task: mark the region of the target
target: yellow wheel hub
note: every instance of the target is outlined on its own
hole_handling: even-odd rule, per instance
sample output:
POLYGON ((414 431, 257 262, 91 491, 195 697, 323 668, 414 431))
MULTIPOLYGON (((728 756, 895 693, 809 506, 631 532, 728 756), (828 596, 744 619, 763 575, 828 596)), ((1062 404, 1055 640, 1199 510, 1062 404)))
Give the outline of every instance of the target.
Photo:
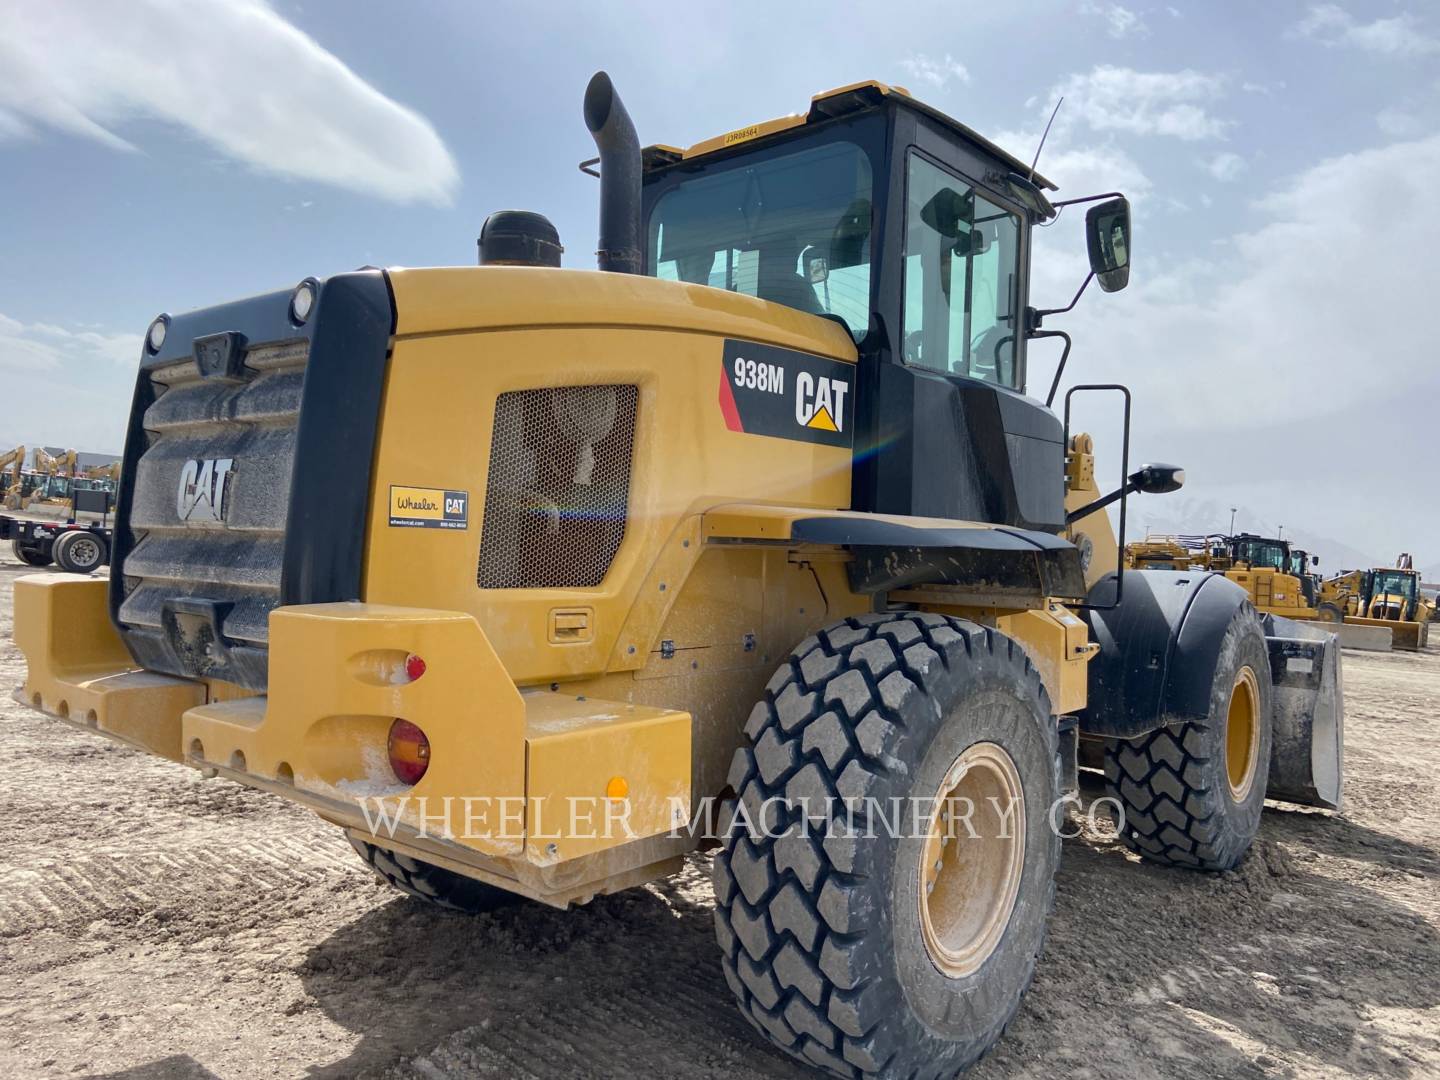
POLYGON ((1251 667, 1245 666, 1237 673, 1228 710, 1225 735, 1227 780, 1232 797, 1238 802, 1246 798, 1254 784, 1258 762, 1261 726, 1259 711, 1260 696, 1257 677, 1251 667))
POLYGON ((959 978, 975 972, 995 950, 1007 925, 1018 895, 1024 862, 1026 813, 1018 770, 1009 754, 995 743, 978 743, 966 749, 953 763, 937 791, 919 866, 919 899, 922 934, 931 960, 946 977, 959 978))

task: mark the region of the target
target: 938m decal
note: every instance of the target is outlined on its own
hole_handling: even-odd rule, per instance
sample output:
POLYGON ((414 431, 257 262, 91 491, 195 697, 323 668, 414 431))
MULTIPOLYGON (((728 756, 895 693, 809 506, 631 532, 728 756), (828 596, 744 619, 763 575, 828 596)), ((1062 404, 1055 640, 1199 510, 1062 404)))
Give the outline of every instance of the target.
POLYGON ((852 446, 854 366, 798 351, 741 341, 725 340, 719 389, 719 404, 729 430, 799 441, 846 447, 852 446))

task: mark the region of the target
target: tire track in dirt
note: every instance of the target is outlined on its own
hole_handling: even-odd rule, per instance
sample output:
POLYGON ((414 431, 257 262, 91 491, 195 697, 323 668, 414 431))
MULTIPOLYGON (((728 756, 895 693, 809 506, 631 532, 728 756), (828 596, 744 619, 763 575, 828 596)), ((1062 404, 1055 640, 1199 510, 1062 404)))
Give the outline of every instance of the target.
POLYGON ((223 904, 226 895, 249 893, 258 904, 266 895, 351 874, 356 869, 354 857, 345 858, 348 846, 298 840, 275 839, 211 847, 200 844, 183 851, 170 847, 111 847, 76 853, 64 859, 42 858, 29 865, 0 868, 0 937, 14 937, 44 928, 63 929, 118 913, 138 914, 150 909, 183 906, 193 911, 223 904))

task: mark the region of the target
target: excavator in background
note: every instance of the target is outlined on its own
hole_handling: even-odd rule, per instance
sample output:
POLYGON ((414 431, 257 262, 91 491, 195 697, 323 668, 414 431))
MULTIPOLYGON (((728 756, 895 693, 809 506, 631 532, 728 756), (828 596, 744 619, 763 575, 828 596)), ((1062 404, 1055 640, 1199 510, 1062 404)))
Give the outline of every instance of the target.
POLYGON ((44 506, 64 506, 70 499, 71 488, 78 469, 78 452, 70 448, 57 455, 53 455, 40 446, 34 449, 32 474, 34 483, 30 492, 22 497, 19 508, 28 510, 44 506))
POLYGON ((0 499, 8 498, 11 491, 17 492, 21 489, 26 446, 20 445, 0 455, 0 499))

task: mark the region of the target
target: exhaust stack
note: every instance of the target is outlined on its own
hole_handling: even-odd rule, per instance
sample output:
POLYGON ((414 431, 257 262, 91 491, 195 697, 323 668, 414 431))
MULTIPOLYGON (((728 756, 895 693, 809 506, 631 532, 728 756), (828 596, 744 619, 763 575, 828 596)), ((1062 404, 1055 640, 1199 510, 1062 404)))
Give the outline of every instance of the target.
POLYGON ((600 71, 589 82, 584 99, 584 117, 599 152, 601 192, 597 258, 599 270, 640 275, 641 158, 639 142, 634 126, 607 73, 600 71))

